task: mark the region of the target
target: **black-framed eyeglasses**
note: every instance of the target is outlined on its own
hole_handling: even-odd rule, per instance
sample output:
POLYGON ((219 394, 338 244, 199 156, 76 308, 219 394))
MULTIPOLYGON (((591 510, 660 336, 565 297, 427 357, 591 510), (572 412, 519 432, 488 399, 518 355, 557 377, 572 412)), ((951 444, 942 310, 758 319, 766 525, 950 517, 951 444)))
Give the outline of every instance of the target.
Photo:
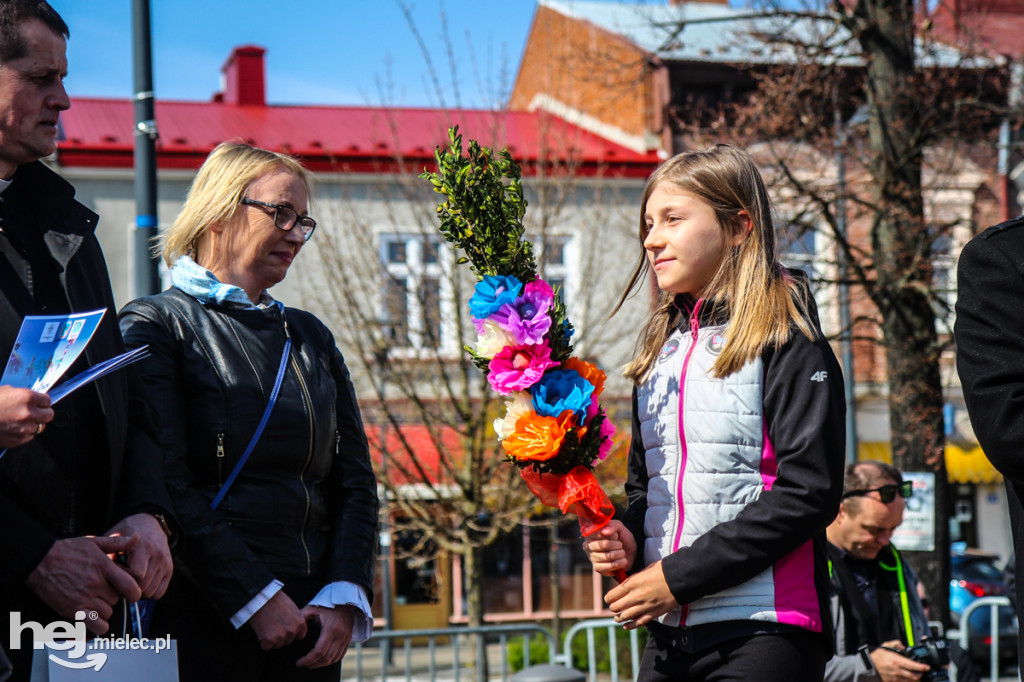
POLYGON ((911 497, 913 493, 913 485, 912 481, 905 481, 900 484, 888 484, 872 489, 852 490, 843 494, 842 499, 857 496, 864 496, 872 492, 878 492, 881 503, 888 504, 893 502, 897 494, 902 498, 906 499, 911 497))
POLYGON ((299 215, 293 208, 285 205, 269 203, 249 198, 243 198, 240 203, 244 205, 249 205, 273 210, 274 225, 278 228, 285 231, 289 231, 297 224, 299 225, 305 241, 311 239, 317 225, 316 221, 312 217, 299 215))

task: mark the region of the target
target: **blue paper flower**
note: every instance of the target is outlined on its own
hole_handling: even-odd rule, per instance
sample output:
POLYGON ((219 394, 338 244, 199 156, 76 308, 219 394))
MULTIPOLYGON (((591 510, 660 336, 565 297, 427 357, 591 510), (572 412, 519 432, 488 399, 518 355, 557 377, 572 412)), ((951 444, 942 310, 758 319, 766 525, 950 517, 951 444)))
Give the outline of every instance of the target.
POLYGON ((554 370, 546 373, 531 389, 534 409, 537 414, 558 418, 565 410, 572 410, 577 424, 582 424, 595 387, 574 370, 554 370))
POLYGON ((485 319, 498 310, 502 305, 513 303, 518 297, 524 285, 515 276, 497 276, 487 275, 476 285, 474 294, 469 301, 469 308, 473 317, 479 320, 485 319))

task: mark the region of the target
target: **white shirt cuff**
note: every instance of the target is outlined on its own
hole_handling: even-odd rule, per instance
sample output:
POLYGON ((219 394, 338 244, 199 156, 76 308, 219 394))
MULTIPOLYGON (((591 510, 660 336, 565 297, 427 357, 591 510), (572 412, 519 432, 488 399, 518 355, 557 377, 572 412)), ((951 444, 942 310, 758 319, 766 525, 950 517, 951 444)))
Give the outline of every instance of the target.
POLYGON ((230 619, 231 624, 238 629, 243 625, 283 587, 283 583, 275 579, 262 590, 230 619))
POLYGON ((373 619, 369 601, 363 588, 353 583, 342 581, 337 581, 326 586, 310 601, 309 605, 327 608, 332 608, 336 606, 351 605, 355 607, 357 611, 354 618, 351 643, 365 642, 373 632, 373 619))

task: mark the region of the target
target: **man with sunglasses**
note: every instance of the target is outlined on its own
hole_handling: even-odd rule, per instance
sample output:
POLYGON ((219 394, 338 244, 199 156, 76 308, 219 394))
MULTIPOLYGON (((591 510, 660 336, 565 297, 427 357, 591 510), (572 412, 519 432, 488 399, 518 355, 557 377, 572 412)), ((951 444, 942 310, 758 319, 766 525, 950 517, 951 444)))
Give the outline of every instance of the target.
POLYGON ((834 682, 878 680, 885 682, 920 678, 931 667, 900 654, 901 650, 918 643, 930 633, 925 612, 918 594, 916 575, 890 543, 892 533, 902 522, 906 499, 912 495, 912 486, 895 467, 876 461, 863 461, 846 466, 844 492, 838 516, 827 529, 829 564, 833 587, 832 614, 837 653, 827 665, 825 679, 834 682))

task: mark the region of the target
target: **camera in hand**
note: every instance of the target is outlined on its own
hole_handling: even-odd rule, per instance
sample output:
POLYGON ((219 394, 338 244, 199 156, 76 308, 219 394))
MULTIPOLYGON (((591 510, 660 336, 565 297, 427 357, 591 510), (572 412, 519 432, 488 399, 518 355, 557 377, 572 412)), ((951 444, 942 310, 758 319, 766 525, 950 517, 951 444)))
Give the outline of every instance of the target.
POLYGON ((922 675, 921 680, 925 682, 950 682, 946 667, 950 662, 950 657, 948 641, 943 638, 925 637, 917 645, 904 649, 901 653, 912 660, 929 665, 931 669, 922 675))

